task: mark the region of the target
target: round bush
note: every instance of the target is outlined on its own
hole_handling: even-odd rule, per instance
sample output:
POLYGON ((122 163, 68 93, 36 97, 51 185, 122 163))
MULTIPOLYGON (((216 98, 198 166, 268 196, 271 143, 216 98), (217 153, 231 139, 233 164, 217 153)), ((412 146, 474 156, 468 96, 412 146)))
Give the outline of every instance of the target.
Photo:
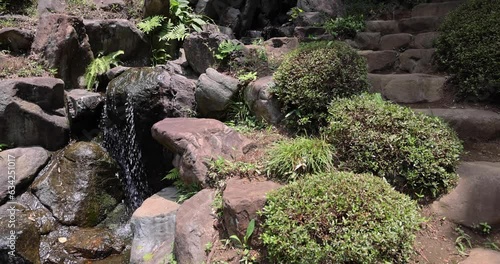
POLYGON ((500 1, 496 0, 468 0, 447 16, 440 29, 441 33, 440 37, 436 40, 436 58, 440 67, 453 75, 458 87, 458 95, 464 98, 479 100, 490 100, 500 95, 500 26, 500 1))
POLYGON ((328 139, 336 148, 337 156, 341 163, 338 167, 356 172, 368 172, 383 177, 397 189, 414 197, 433 199, 446 192, 455 185, 457 178, 455 171, 462 150, 462 146, 454 131, 438 118, 425 115, 384 100, 379 94, 364 94, 348 99, 341 99, 333 102, 329 109, 329 126, 325 129, 328 139))
POLYGON ((287 114, 286 121, 290 128, 304 132, 313 133, 317 132, 319 127, 326 125, 327 107, 331 100, 337 97, 347 97, 367 90, 368 84, 366 80, 367 68, 365 59, 357 54, 355 50, 343 42, 315 42, 308 43, 289 53, 275 73, 274 78, 276 85, 273 92, 282 104, 284 110, 287 114))
POLYGON ((310 175, 268 194, 267 203, 262 212, 265 218, 261 237, 267 249, 269 258, 275 263, 405 263, 413 251, 412 246, 420 220, 416 203, 406 196, 394 190, 383 179, 366 174, 361 175, 345 172, 333 172, 335 173, 310 175))

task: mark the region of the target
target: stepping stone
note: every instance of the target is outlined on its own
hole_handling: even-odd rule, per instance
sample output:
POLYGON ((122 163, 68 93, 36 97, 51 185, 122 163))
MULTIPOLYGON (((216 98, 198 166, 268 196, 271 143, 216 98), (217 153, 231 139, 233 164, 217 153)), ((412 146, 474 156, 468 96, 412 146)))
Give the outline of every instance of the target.
POLYGON ((473 139, 486 141, 500 138, 500 114, 489 110, 473 109, 444 109, 415 109, 415 111, 421 112, 426 114, 440 117, 443 119, 453 127, 461 139, 473 139))
POLYGON ((418 17, 413 17, 405 19, 400 20, 399 24, 399 28, 401 32, 409 33, 414 34, 420 33, 437 31, 442 21, 442 17, 430 16, 422 16, 418 17))
MULTIPOLYGON (((500 163, 484 162, 464 162, 458 167, 457 172, 460 177, 457 187, 447 195, 443 196, 442 198, 431 205, 431 210, 437 214, 445 217, 455 223, 473 227, 481 223, 486 223, 492 226, 500 224, 500 163)), ((483 262, 473 262, 477 264, 483 262)))
POLYGON ((440 33, 438 32, 425 32, 427 33, 422 33, 415 36, 414 43, 414 48, 419 49, 429 49, 434 47, 434 41, 439 37, 440 33))
POLYGON ((464 261, 460 262, 460 264, 496 264, 500 263, 500 252, 494 250, 481 248, 475 248, 473 249, 472 249, 469 255, 464 261))
POLYGON ((435 102, 441 99, 443 95, 443 86, 446 81, 445 77, 436 76, 425 74, 368 74, 368 80, 372 86, 372 91, 380 93, 386 98, 394 102, 401 103, 435 102))
POLYGON ((410 49, 400 54, 399 58, 400 62, 399 69, 404 72, 413 73, 432 73, 436 71, 436 67, 432 64, 434 54, 436 49, 410 49))
POLYGON ((368 66, 368 72, 372 73, 375 72, 381 72, 386 71, 393 72, 395 64, 398 58, 398 52, 390 50, 378 51, 365 50, 363 51, 358 51, 358 54, 366 58, 368 66))
POLYGON ((366 26, 365 30, 368 32, 378 32, 382 34, 382 35, 393 34, 399 33, 399 25, 397 21, 393 20, 374 20, 372 21, 366 21, 366 26))
POLYGON ((413 35, 406 33, 400 33, 396 34, 393 34, 382 36, 380 40, 380 49, 383 50, 400 50, 409 48, 413 43, 414 39, 413 35))
POLYGON ((381 34, 378 32, 358 32, 354 40, 357 48, 361 50, 378 50, 379 48, 379 43, 381 38, 381 34))
POLYGON ((423 3, 416 6, 412 9, 412 17, 427 16, 436 16, 438 17, 445 16, 450 12, 456 8, 462 3, 458 1, 448 1, 450 2, 434 3, 423 3))

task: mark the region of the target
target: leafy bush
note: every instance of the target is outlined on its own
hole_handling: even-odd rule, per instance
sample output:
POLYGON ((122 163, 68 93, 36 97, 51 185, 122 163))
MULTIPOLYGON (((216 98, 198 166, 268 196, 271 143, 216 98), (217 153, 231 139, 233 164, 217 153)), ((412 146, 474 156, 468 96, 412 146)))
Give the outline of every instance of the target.
POLYGON ((20 14, 33 16, 36 15, 36 11, 37 1, 35 0, 18 0, 12 1, 14 0, 1 0, 0 3, 0 15, 5 14, 20 14))
POLYGON ((360 175, 344 172, 332 172, 334 173, 312 175, 292 183, 268 194, 267 203, 262 212, 265 218, 261 238, 273 263, 406 263, 412 251, 412 244, 421 219, 415 202, 405 195, 393 190, 383 179, 364 174, 360 175))
POLYGON ((225 40, 220 43, 216 52, 215 52, 214 56, 217 60, 222 61, 226 59, 234 52, 238 51, 242 49, 242 47, 239 43, 231 41, 232 40, 225 40))
POLYGON ((332 146, 323 140, 316 138, 311 138, 299 137, 294 139, 281 141, 273 145, 267 152, 266 170, 268 175, 284 181, 291 181, 307 174, 313 174, 320 173, 332 170, 334 167, 333 163, 334 153, 332 146))
POLYGON ((326 31, 334 37, 341 39, 354 38, 357 32, 364 30, 365 26, 365 22, 362 15, 358 16, 337 17, 336 19, 331 19, 323 25, 326 31))
POLYGON ((337 158, 341 161, 340 168, 351 170, 355 172, 368 172, 384 178, 398 190, 415 197, 435 198, 444 193, 454 186, 457 179, 455 172, 462 146, 454 131, 438 118, 428 116, 390 102, 384 101, 380 95, 365 94, 349 99, 341 99, 333 102, 329 110, 329 127, 324 130, 330 142, 335 146, 337 158))
POLYGON ((348 97, 367 90, 368 84, 366 80, 367 70, 365 59, 356 53, 354 49, 342 42, 315 42, 308 43, 289 53, 273 76, 277 86, 272 90, 282 104, 283 109, 287 114, 285 122, 292 128, 304 132, 317 132, 318 128, 326 124, 327 108, 332 99, 339 97, 348 97))
POLYGON ((491 99, 491 96, 500 95, 500 48, 499 44, 500 36, 500 15, 498 10, 500 10, 500 1, 496 0, 468 0, 454 11, 448 15, 440 29, 442 33, 436 42, 436 57, 441 68, 453 74, 458 86, 459 95, 464 97, 469 96, 481 100, 491 99))
POLYGON ((100 75, 105 73, 110 70, 114 66, 118 66, 119 62, 118 57, 125 53, 121 50, 114 52, 104 56, 100 53, 97 59, 96 57, 87 67, 84 77, 86 86, 88 90, 92 90, 98 84, 97 77, 100 75))

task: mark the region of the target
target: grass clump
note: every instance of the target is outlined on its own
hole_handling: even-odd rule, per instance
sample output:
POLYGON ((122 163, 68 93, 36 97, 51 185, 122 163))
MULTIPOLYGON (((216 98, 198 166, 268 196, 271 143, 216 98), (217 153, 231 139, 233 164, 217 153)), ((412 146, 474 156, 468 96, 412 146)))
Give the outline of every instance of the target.
POLYGON ((350 99, 340 99, 332 103, 330 108, 329 127, 324 129, 329 141, 335 146, 337 158, 341 161, 338 167, 356 172, 368 172, 384 178, 398 190, 417 198, 434 199, 445 193, 456 184, 457 177, 455 170, 462 150, 462 146, 454 131, 438 118, 425 115, 384 100, 380 95, 363 94, 350 99))
POLYGON ((455 82, 458 84, 458 92, 461 97, 483 101, 492 99, 500 95, 500 27, 496 26, 500 24, 500 1, 496 0, 468 0, 447 16, 440 29, 441 34, 436 42, 436 58, 438 63, 442 69, 452 74, 455 82))
POLYGON ((319 138, 311 138, 299 137, 294 139, 281 141, 273 145, 267 152, 267 160, 265 167, 267 174, 272 177, 287 182, 295 180, 307 174, 315 174, 329 171, 333 169, 334 151, 331 145, 319 138))
POLYGON ((345 172, 334 172, 308 176, 268 194, 267 203, 262 212, 265 219, 261 237, 266 248, 270 259, 273 263, 406 263, 413 251, 412 246, 421 218, 415 202, 405 195, 394 190, 383 179, 365 174, 361 175, 345 172))
POLYGON ((368 87, 366 62, 364 58, 357 54, 355 50, 343 42, 314 42, 303 45, 288 55, 274 74, 276 86, 273 91, 282 105, 286 115, 285 121, 288 127, 296 131, 311 133, 316 133, 320 127, 326 125, 327 109, 329 103, 336 97, 348 97, 366 91, 368 87))

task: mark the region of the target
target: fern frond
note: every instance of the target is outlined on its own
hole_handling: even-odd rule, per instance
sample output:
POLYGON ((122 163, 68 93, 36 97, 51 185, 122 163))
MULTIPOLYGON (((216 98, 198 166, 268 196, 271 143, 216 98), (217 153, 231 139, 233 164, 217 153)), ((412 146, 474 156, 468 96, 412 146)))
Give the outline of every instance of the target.
POLYGON ((113 52, 105 56, 103 56, 100 54, 98 58, 96 58, 87 66, 84 77, 86 88, 90 91, 97 83, 98 85, 97 78, 98 76, 105 73, 110 70, 112 66, 117 66, 119 63, 118 56, 124 54, 124 50, 118 50, 120 51, 113 52))
POLYGON ((175 26, 171 26, 174 24, 169 23, 166 28, 166 32, 163 33, 160 37, 160 41, 168 41, 176 39, 177 40, 181 41, 185 39, 188 35, 188 30, 184 24, 179 24, 175 26))
POLYGON ((152 31, 161 26, 165 18, 166 17, 158 15, 156 16, 149 17, 145 19, 137 24, 138 29, 147 34, 151 33, 152 31))

